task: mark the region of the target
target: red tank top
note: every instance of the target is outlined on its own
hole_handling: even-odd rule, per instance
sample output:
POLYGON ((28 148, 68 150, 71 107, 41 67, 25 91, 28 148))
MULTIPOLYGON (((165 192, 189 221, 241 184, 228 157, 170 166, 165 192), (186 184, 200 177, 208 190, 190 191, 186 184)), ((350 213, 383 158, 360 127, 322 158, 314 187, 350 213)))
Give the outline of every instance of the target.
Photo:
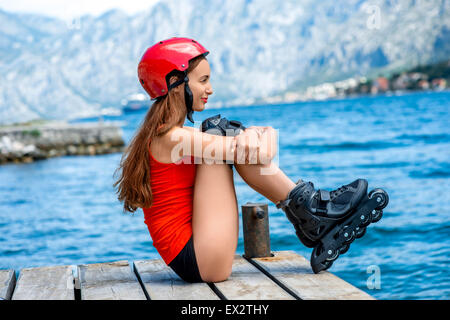
POLYGON ((183 248, 191 237, 192 233, 193 191, 196 168, 193 156, 186 156, 175 163, 161 163, 154 158, 149 147, 150 161, 150 173, 151 187, 153 198, 153 202, 151 208, 143 208, 145 221, 153 241, 153 245, 167 265, 174 259, 183 248))

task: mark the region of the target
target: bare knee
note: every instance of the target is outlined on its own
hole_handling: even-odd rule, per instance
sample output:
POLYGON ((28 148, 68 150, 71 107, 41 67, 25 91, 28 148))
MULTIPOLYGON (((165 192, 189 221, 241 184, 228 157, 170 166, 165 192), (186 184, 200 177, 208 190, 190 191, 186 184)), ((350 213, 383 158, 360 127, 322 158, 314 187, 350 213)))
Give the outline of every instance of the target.
MULTIPOLYGON (((198 265, 201 277, 203 281, 208 282, 218 282, 225 281, 231 275, 234 256, 234 254, 226 254, 219 250, 217 250, 212 253, 206 253, 200 261, 198 261, 198 265)), ((199 255, 202 256, 202 254, 199 255)))
POLYGON ((220 270, 204 270, 202 274, 201 272, 201 277, 204 282, 221 282, 227 280, 228 278, 231 274, 232 270, 231 266, 227 268, 223 268, 220 270))

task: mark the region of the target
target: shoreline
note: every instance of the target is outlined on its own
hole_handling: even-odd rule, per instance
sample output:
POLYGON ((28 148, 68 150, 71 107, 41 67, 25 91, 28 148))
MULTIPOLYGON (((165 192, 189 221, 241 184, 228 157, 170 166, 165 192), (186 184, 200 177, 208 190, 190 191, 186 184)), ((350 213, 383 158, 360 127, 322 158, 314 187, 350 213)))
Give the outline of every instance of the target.
POLYGON ((113 122, 84 123, 70 124, 67 122, 49 122, 21 124, 0 127, 0 164, 13 163, 28 163, 49 158, 70 155, 95 155, 111 153, 122 152, 125 145, 123 138, 123 133, 121 127, 117 124, 113 122))

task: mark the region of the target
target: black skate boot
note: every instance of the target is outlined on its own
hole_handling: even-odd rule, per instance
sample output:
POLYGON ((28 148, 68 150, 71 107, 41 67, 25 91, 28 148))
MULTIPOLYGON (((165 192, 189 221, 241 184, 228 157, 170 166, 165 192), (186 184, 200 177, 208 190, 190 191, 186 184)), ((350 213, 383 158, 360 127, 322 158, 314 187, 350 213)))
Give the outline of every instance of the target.
POLYGON ((233 120, 229 120, 224 117, 222 118, 220 114, 213 116, 208 118, 203 121, 201 125, 201 131, 211 134, 225 136, 234 136, 238 135, 246 129, 240 121, 233 120))
MULTIPOLYGON (((234 136, 238 135, 243 132, 246 128, 240 121, 232 120, 228 120, 227 118, 223 117, 219 114, 208 118, 203 121, 201 125, 201 132, 217 135, 226 136, 234 136)), ((234 164, 228 163, 230 168, 232 169, 234 164)))
POLYGON ((277 208, 282 208, 295 228, 297 236, 304 245, 314 249, 311 258, 311 266, 315 273, 328 269, 340 254, 345 253, 355 238, 359 238, 363 236, 368 225, 381 219, 383 208, 388 204, 388 197, 386 192, 380 189, 374 190, 367 196, 367 181, 363 179, 358 179, 333 191, 315 190, 313 183, 299 180, 296 187, 289 193, 287 199, 277 204, 277 208))

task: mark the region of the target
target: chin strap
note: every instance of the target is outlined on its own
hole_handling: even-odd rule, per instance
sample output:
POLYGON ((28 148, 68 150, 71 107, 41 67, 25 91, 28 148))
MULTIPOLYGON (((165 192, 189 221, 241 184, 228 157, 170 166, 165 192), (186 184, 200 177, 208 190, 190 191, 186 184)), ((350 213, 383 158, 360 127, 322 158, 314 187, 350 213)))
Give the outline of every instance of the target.
POLYGON ((185 102, 187 110, 187 119, 193 123, 194 123, 193 116, 193 112, 194 112, 192 108, 193 100, 193 96, 188 84, 189 79, 187 75, 185 74, 183 78, 177 81, 168 87, 168 91, 182 84, 183 83, 185 83, 185 91, 184 89, 185 102))
POLYGON ((186 75, 185 79, 187 79, 185 85, 185 100, 187 111, 187 119, 193 123, 194 123, 193 116, 193 112, 194 112, 192 108, 193 100, 193 95, 188 85, 187 80, 188 82, 188 78, 186 75))

